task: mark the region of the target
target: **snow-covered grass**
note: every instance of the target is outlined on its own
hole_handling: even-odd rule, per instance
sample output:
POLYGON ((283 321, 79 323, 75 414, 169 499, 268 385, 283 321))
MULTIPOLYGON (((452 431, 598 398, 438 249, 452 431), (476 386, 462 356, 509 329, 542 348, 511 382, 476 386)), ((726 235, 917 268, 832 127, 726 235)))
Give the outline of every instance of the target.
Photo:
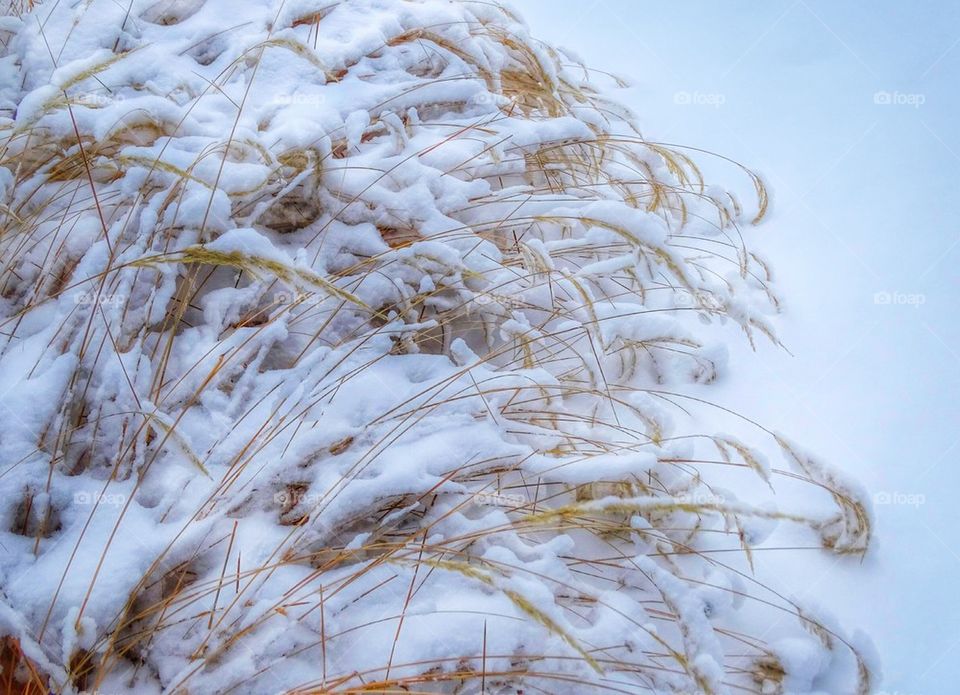
POLYGON ((625 108, 599 95, 594 75, 573 57, 532 39, 519 17, 493 4, 389 1, 259 3, 201 0, 93 3, 49 3, 3 23, 0 280, 0 386, 3 499, 0 625, 24 678, 58 692, 527 692, 867 692, 872 669, 837 626, 777 592, 776 577, 753 576, 752 553, 777 523, 791 524, 832 553, 861 555, 870 541, 870 514, 859 489, 779 435, 757 426, 755 443, 698 428, 699 414, 713 406, 696 394, 725 368, 725 340, 776 340, 771 318, 779 309, 768 266, 748 244, 769 205, 761 177, 725 160, 758 194, 748 203, 703 180, 695 160, 710 154, 646 140, 625 108))

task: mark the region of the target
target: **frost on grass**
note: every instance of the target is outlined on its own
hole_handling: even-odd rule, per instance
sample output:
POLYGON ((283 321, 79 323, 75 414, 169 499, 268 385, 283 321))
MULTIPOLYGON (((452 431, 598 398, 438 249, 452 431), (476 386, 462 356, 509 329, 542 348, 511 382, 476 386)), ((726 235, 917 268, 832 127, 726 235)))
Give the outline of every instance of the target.
POLYGON ((761 179, 743 170, 759 196, 749 205, 703 181, 689 151, 645 140, 624 108, 601 97, 578 60, 532 39, 520 18, 489 2, 370 0, 51 2, 3 18, 0 84, 0 386, 2 467, 0 621, 7 674, 57 692, 265 693, 290 691, 461 692, 865 692, 871 672, 840 629, 777 592, 777 578, 754 574, 754 551, 774 524, 795 525, 834 554, 863 554, 870 536, 869 518, 857 490, 781 437, 758 429, 753 443, 703 430, 701 389, 724 369, 723 340, 776 340, 768 319, 778 310, 767 266, 745 245, 767 206, 761 179))

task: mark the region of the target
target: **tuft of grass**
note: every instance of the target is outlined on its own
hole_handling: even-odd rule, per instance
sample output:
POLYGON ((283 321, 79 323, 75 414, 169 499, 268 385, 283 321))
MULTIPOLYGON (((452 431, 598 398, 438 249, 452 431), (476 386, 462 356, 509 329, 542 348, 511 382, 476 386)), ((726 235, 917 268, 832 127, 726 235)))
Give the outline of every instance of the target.
MULTIPOLYGON (((695 159, 712 153, 646 139, 623 108, 601 96, 590 71, 529 36, 510 11, 493 3, 463 3, 458 21, 404 29, 328 66, 315 43, 351 4, 303 7, 283 25, 281 10, 258 36, 224 30, 196 41, 225 41, 223 64, 198 82, 184 78, 180 122, 145 116, 135 101, 149 86, 121 78, 135 51, 115 48, 113 55, 75 74, 27 120, 0 124, 0 164, 10 181, 0 207, 0 361, 17 358, 27 380, 67 365, 47 396, 29 452, 0 461, 20 493, 7 511, 20 548, 41 558, 71 531, 77 538, 48 604, 25 613, 36 645, 7 634, 0 648, 6 692, 98 691, 127 678, 172 692, 240 692, 286 678, 295 663, 322 664, 319 679, 282 686, 290 692, 578 692, 784 692, 790 674, 767 639, 769 627, 789 624, 812 635, 826 652, 851 650, 857 663, 855 692, 869 692, 871 670, 842 635, 754 575, 755 522, 797 524, 829 552, 861 557, 871 539, 870 515, 856 487, 782 437, 757 426, 757 436, 778 446, 792 470, 768 466, 756 445, 697 429, 697 414, 723 410, 687 392, 682 379, 709 384, 717 372, 697 319, 777 339, 765 316, 779 309, 768 265, 744 240, 769 211, 762 177, 725 157, 756 194, 755 206, 746 212, 734 195, 711 192, 695 159), (271 129, 285 111, 263 107, 262 59, 286 51, 315 87, 365 82, 382 62, 399 67, 359 136, 341 127, 291 149, 271 129), (477 600, 502 599, 502 614, 482 613, 473 650, 402 658, 412 619, 446 616, 423 596, 454 583, 477 600), (445 451, 426 471, 371 488, 396 451, 445 427, 449 419, 499 437, 488 452, 445 451), (87 622, 115 544, 125 543, 145 515, 157 522, 147 562, 128 566, 107 620, 87 622), (429 224, 383 204, 386 195, 437 175, 456 189, 429 224), (252 227, 286 255, 274 257, 217 249, 214 203, 227 200, 228 227, 252 227), (98 136, 78 113, 101 105, 79 97, 108 83, 132 105, 122 120, 98 136), (190 131, 195 108, 220 95, 237 108, 232 130, 204 138, 190 131), (78 483, 123 495, 105 536, 99 510, 68 501, 78 483), (515 127, 573 118, 585 126, 577 135, 515 145, 515 127), (390 655, 376 665, 354 666, 351 640, 386 623, 393 642, 368 645, 390 655), (782 489, 826 495, 836 509, 831 515, 764 504, 782 489), (230 663, 265 651, 259 639, 280 633, 296 634, 296 644, 276 659, 263 655, 238 677, 230 663), (487 646, 499 619, 538 636, 502 655, 487 646), (411 377, 389 406, 369 395, 387 365, 411 377), (700 595, 712 591, 746 607, 746 619, 711 614, 700 595), (71 582, 82 551, 95 570, 85 587, 71 582), (441 95, 442 85, 474 85, 473 99, 441 95), (253 171, 248 186, 227 187, 232 173, 253 171), (709 641, 720 674, 697 658, 709 641), (337 418, 347 412, 363 426, 338 431, 337 418), (590 632, 595 625, 621 625, 625 636, 590 632), (606 218, 589 205, 613 203, 621 214, 606 218), (205 202, 202 221, 184 211, 205 202)), ((174 27, 184 18, 155 7, 156 24, 174 27)))

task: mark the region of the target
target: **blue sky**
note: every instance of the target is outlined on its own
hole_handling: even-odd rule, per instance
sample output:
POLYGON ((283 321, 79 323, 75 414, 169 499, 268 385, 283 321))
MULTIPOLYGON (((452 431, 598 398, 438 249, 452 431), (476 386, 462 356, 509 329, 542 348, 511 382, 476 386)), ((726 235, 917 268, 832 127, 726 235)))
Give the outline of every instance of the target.
MULTIPOLYGON (((847 624, 868 632, 880 653, 885 677, 881 691, 903 695, 951 694, 960 678, 960 611, 955 588, 960 582, 960 330, 956 300, 960 299, 960 118, 960 3, 746 1, 514 0, 536 36, 572 49, 592 67, 626 75, 634 85, 617 96, 635 109, 647 138, 708 148, 759 170, 774 188, 774 213, 752 242, 773 262, 787 311, 779 324, 780 336, 793 355, 764 346, 754 355, 735 349, 731 376, 711 397, 790 435, 818 454, 858 477, 874 496, 879 543, 863 565, 805 554, 802 562, 782 560, 780 582, 800 598, 830 607, 847 624)), ((721 183, 737 181, 731 170, 707 164, 707 171, 721 183)))

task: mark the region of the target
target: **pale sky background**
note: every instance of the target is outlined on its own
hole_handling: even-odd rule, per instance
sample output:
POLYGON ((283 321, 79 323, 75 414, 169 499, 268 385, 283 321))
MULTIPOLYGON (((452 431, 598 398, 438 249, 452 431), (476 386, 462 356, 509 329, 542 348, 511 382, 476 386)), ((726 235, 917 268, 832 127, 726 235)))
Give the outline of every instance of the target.
MULTIPOLYGON (((538 37, 571 49, 593 67, 628 76, 634 85, 616 95, 636 111, 646 137, 714 150, 759 170, 771 184, 775 198, 773 215, 753 241, 773 264, 788 313, 779 320, 780 337, 794 355, 763 346, 757 355, 736 349, 729 378, 711 397, 791 436, 822 457, 856 476, 874 494, 878 543, 863 565, 809 553, 785 565, 778 583, 803 600, 830 607, 846 626, 865 630, 879 651, 885 678, 879 690, 890 695, 956 694, 960 675, 960 335, 957 301, 960 295, 960 2, 757 0, 651 2, 647 0, 513 0, 538 37)), ((718 169, 719 183, 734 179, 731 171, 718 169)))

